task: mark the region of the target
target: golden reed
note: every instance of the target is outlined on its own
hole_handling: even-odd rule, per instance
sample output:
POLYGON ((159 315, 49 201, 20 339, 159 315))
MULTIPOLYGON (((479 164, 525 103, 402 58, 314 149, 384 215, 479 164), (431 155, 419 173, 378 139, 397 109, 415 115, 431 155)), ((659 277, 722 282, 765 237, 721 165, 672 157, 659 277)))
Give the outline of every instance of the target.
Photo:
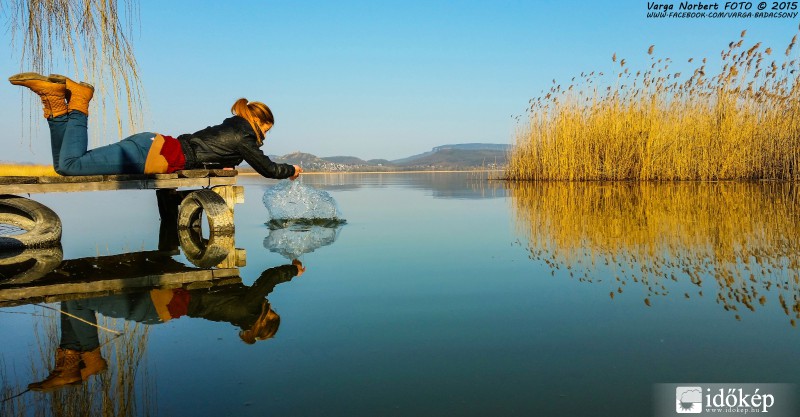
POLYGON ((0 176, 58 176, 52 165, 40 165, 18 164, 0 164, 0 176))
MULTIPOLYGON (((800 68, 792 53, 798 36, 793 37, 779 63, 774 60, 772 48, 763 49, 760 42, 748 48, 743 45, 745 32, 722 53, 720 74, 709 76, 705 57, 690 75, 669 70, 671 59, 650 57, 651 65, 647 70, 635 71, 626 67, 624 58, 618 62, 619 70, 611 80, 604 79, 604 73, 583 74, 565 89, 553 82, 553 86, 546 95, 531 100, 527 124, 518 128, 515 148, 510 155, 506 178, 512 180, 667 180, 800 179, 800 68)), ((654 44, 647 51, 651 56, 655 48, 654 44)), ((618 63, 615 53, 611 61, 618 63)))
POLYGON ((99 335, 103 357, 108 361, 108 370, 99 373, 78 386, 69 386, 47 393, 24 393, 28 384, 45 378, 55 366, 53 354, 60 341, 58 328, 59 314, 49 309, 42 309, 44 320, 35 324, 34 329, 39 346, 39 358, 30 357, 32 372, 29 380, 11 380, 17 376, 4 363, 0 363, 0 396, 7 401, 0 402, 0 416, 91 416, 128 417, 157 415, 156 382, 153 374, 148 370, 147 355, 150 327, 145 324, 105 317, 98 317, 100 326, 120 329, 121 337, 113 337, 107 332, 100 331, 99 335))
POLYGON ((800 318, 800 191, 794 182, 644 182, 508 182, 515 222, 519 234, 528 240, 531 259, 545 263, 555 273, 561 271, 581 281, 608 286, 609 297, 641 297, 647 306, 657 302, 657 298, 675 292, 684 298, 711 297, 740 320, 746 311, 779 306, 793 327, 800 318))

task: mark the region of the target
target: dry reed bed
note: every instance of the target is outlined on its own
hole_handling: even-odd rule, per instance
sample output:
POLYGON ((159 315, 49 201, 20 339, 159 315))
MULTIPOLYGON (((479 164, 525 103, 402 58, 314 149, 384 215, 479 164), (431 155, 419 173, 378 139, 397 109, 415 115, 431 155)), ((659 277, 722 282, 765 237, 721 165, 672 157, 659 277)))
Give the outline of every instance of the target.
POLYGON ((36 165, 14 164, 0 164, 0 176, 58 176, 52 165, 36 165))
POLYGON ((626 60, 611 56, 620 69, 607 80, 602 72, 583 74, 565 89, 555 83, 546 95, 532 100, 527 124, 518 128, 515 148, 510 155, 506 178, 513 180, 667 180, 800 179, 800 92, 798 64, 792 53, 797 40, 796 34, 780 58, 773 58, 777 53, 760 43, 744 46, 744 30, 739 40, 729 43, 729 48, 721 53, 721 70, 711 77, 706 57, 696 63, 689 59, 689 65, 697 65, 693 72, 683 74, 670 70, 671 59, 653 57, 654 46, 649 47, 650 67, 642 71, 626 68, 626 60))
POLYGON ((685 298, 715 296, 724 309, 732 311, 740 320, 743 308, 755 311, 758 306, 779 305, 793 326, 800 317, 800 192, 792 182, 674 183, 515 182, 508 183, 516 225, 520 233, 528 239, 531 258, 586 282, 602 282, 609 287, 611 298, 618 297, 627 289, 643 295, 645 304, 650 305, 656 298, 679 288, 685 298))

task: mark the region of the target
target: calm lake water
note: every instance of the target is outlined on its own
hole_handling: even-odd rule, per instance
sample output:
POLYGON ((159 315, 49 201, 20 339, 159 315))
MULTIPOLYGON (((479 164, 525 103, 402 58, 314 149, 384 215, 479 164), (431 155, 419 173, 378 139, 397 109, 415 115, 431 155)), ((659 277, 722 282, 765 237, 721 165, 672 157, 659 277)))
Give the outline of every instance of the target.
MULTIPOLYGON (((5 415, 52 415, 61 410, 115 408, 111 414, 175 416, 438 416, 443 415, 652 416, 654 383, 797 383, 799 373, 800 315, 800 201, 796 185, 775 183, 608 184, 556 183, 509 186, 472 174, 305 175, 303 182, 331 193, 348 221, 330 241, 298 258, 307 269, 303 275, 276 285, 266 298, 281 322, 275 337, 248 345, 239 338, 239 327, 229 322, 187 316, 148 325, 122 317, 99 322, 122 335, 103 346, 110 368, 103 377, 50 393, 28 392, 3 404, 5 415)), ((63 260, 155 251, 159 248, 159 216, 153 191, 33 195, 61 215, 64 227, 63 260)), ((58 312, 28 304, 0 308, 0 365, 4 397, 24 391, 28 384, 47 376, 58 337, 58 312)), ((235 246, 246 251, 246 265, 239 270, 243 285, 256 286, 258 278, 292 261, 271 250, 262 195, 275 182, 244 175, 245 203, 235 207, 235 246)), ((92 260, 71 269, 73 274, 91 274, 92 260)), ((180 253, 157 265, 179 262, 191 266, 180 253)), ((101 342, 113 334, 100 330, 101 342)))

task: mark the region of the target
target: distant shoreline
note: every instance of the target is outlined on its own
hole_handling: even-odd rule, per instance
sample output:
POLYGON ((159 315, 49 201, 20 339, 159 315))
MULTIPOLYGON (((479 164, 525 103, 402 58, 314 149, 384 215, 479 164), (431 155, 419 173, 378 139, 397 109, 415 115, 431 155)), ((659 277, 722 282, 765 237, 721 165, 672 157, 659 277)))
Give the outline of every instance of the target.
MULTIPOLYGON (((303 172, 302 175, 321 175, 344 174, 402 174, 411 173, 415 174, 426 173, 470 173, 493 172, 504 172, 504 170, 498 169, 491 169, 483 170, 477 169, 479 170, 412 170, 404 171, 400 170, 390 171, 341 171, 321 172, 317 171, 313 172, 303 172)), ((261 176, 257 172, 247 171, 239 171, 238 175, 257 176, 261 176)))
MULTIPOLYGON (((445 170, 440 169, 438 170, 398 170, 376 171, 319 171, 303 172, 303 175, 332 175, 345 174, 349 175, 358 174, 411 174, 434 173, 483 173, 492 172, 503 173, 504 169, 477 169, 445 170)), ((52 165, 16 164, 4 164, 0 163, 0 176, 59 176, 53 169, 52 165)), ((246 170, 247 171, 238 170, 238 176, 261 176, 256 171, 246 170)))

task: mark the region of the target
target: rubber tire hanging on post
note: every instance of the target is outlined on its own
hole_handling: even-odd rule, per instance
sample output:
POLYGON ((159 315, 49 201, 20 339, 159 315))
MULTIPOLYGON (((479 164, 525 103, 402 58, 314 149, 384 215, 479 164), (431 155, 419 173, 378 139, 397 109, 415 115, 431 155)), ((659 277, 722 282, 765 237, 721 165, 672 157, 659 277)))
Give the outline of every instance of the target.
POLYGON ((33 200, 15 195, 0 195, 0 223, 13 225, 26 231, 16 235, 0 236, 0 250, 31 248, 41 248, 59 245, 62 234, 62 223, 57 214, 47 207, 33 200))
POLYGON ((190 262, 201 268, 207 268, 215 266, 224 260, 233 246, 233 237, 234 229, 233 214, 222 196, 211 190, 205 189, 190 193, 182 201, 178 210, 178 232, 180 244, 190 262), (209 225, 209 240, 202 239, 201 212, 205 212, 209 225))
POLYGON ((203 189, 191 193, 184 198, 179 207, 178 216, 178 229, 192 228, 199 223, 201 212, 205 212, 209 225, 210 233, 218 233, 216 232, 230 233, 234 233, 234 227, 233 214, 222 197, 213 191, 207 189, 203 189))
POLYGON ((178 232, 178 237, 181 248, 188 261, 199 268, 211 268, 217 266, 225 260, 234 248, 234 238, 232 233, 228 232, 221 232, 211 233, 208 240, 202 238, 198 230, 190 228, 181 228, 178 232))

